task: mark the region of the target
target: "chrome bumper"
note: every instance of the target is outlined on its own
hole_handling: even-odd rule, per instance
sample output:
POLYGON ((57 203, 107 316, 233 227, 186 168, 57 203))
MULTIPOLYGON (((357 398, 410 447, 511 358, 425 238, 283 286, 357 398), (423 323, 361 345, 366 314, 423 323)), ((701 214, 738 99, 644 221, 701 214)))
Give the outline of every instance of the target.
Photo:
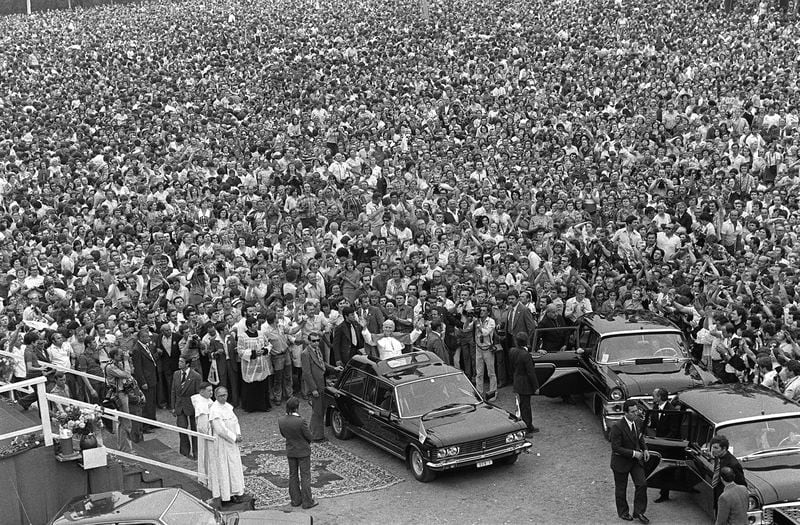
POLYGON ((800 501, 793 502, 789 502, 767 505, 758 510, 748 511, 748 525, 773 525, 774 521, 773 516, 773 512, 778 509, 782 509, 787 515, 796 520, 800 517, 800 501))
POLYGON ((519 454, 524 450, 532 446, 530 442, 526 441, 521 441, 508 446, 478 454, 474 454, 467 456, 450 458, 440 461, 429 461, 425 464, 432 470, 444 470, 472 465, 484 460, 492 459, 513 454, 519 454))

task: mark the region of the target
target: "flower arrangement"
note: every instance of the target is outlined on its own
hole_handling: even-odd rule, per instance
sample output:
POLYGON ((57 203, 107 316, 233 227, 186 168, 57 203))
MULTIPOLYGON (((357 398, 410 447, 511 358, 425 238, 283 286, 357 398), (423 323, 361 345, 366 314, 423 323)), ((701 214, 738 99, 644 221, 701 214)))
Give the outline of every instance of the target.
POLYGON ((0 382, 6 382, 10 381, 12 376, 14 372, 15 364, 15 358, 7 356, 0 356, 0 382))
POLYGON ((56 414, 56 418, 61 428, 63 434, 73 434, 84 435, 92 433, 101 425, 101 419, 102 411, 100 407, 95 407, 91 409, 83 409, 79 407, 70 405, 56 414))

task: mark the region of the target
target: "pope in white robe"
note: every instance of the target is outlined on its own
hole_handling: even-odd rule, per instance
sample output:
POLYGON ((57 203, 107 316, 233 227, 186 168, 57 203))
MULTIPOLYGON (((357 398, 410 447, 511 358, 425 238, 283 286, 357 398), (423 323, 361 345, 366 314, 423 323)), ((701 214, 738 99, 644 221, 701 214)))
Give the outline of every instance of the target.
POLYGON ((216 400, 211 407, 209 413, 209 420, 213 434, 218 439, 210 448, 210 470, 209 474, 210 488, 214 498, 219 498, 222 503, 227 503, 232 499, 238 502, 238 497, 244 494, 244 479, 240 453, 238 445, 241 440, 241 431, 239 423, 231 405, 227 403, 227 388, 219 387, 215 390, 216 400))
POLYGON ((393 321, 387 320, 382 324, 383 334, 373 334, 365 327, 366 322, 362 322, 363 329, 362 333, 367 344, 378 347, 379 357, 382 360, 401 355, 403 350, 407 344, 412 344, 418 339, 422 332, 416 327, 409 333, 403 333, 395 332, 395 325, 393 321))

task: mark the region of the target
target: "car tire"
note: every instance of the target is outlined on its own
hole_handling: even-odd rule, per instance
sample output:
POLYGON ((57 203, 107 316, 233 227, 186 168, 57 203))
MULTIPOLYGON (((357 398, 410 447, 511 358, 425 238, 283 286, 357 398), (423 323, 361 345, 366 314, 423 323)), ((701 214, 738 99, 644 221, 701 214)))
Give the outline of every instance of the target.
POLYGON ((347 440, 351 438, 353 434, 347 427, 344 419, 339 409, 333 408, 330 413, 330 421, 333 432, 336 438, 340 440, 347 440))
POLYGON ((499 459, 496 462, 502 465, 508 466, 512 465, 517 462, 517 461, 519 457, 521 455, 516 453, 499 459))
POLYGON ((412 474, 416 480, 425 483, 432 481, 436 477, 436 473, 429 468, 421 451, 418 447, 412 446, 408 453, 407 462, 412 474))

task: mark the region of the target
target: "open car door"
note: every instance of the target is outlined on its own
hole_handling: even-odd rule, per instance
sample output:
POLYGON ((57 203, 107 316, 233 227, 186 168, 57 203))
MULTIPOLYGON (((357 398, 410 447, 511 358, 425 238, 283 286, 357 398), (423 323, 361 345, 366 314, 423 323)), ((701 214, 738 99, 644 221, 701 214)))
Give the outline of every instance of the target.
POLYGON ((669 489, 670 491, 693 492, 696 484, 702 480, 690 460, 688 453, 690 444, 689 437, 693 435, 694 413, 690 410, 680 410, 676 407, 671 406, 665 410, 645 408, 645 420, 646 424, 645 441, 651 453, 650 461, 644 464, 649 488, 669 489))
POLYGON ((576 352, 577 346, 577 333, 578 327, 573 326, 568 327, 546 328, 537 329, 534 333, 532 354, 536 373, 539 384, 539 394, 549 397, 561 397, 592 392, 594 389, 582 355, 576 352), (549 350, 544 353, 538 351, 549 350))

